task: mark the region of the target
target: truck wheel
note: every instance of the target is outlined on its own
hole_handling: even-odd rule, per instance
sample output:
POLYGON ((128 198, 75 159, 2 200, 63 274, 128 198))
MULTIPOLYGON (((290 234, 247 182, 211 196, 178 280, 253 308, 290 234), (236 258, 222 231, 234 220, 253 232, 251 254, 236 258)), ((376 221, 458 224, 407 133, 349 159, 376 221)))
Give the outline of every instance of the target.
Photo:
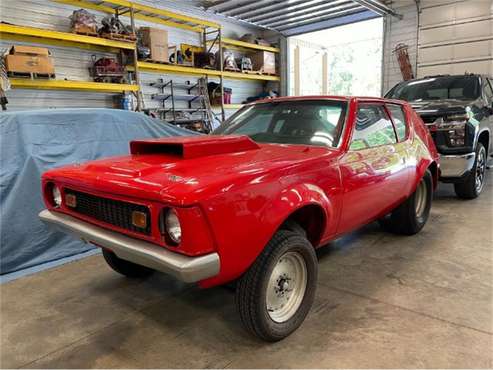
POLYGON ((409 235, 413 235, 419 232, 425 225, 429 216, 433 194, 433 185, 431 172, 427 169, 414 193, 403 203, 393 211, 387 219, 380 223, 388 230, 398 234, 409 235))
POLYGON ((116 254, 109 250, 103 248, 103 256, 108 265, 115 271, 121 274, 131 278, 140 278, 145 277, 153 273, 153 270, 144 266, 133 263, 129 261, 124 260, 116 256, 116 254))
POLYGON ((273 237, 251 267, 238 282, 236 293, 236 302, 242 322, 248 331, 266 341, 278 341, 288 336, 302 324, 313 303, 316 288, 318 265, 317 258, 313 247, 307 239, 298 233, 287 230, 280 230, 273 237))
POLYGON ((454 189, 457 196, 464 199, 473 199, 479 196, 484 186, 485 179, 486 165, 487 159, 486 150, 484 146, 479 142, 476 149, 476 157, 474 165, 470 173, 466 178, 464 182, 456 183, 454 185, 454 189))

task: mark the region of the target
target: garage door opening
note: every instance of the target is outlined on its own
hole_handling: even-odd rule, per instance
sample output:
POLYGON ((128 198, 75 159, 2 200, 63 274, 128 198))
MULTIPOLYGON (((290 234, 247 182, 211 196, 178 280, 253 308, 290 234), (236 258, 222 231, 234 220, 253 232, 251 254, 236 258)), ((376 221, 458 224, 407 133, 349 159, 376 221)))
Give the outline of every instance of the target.
POLYGON ((324 30, 291 37, 288 42, 290 55, 289 62, 289 95, 351 95, 380 96, 382 83, 381 79, 382 63, 383 28, 383 17, 324 30))

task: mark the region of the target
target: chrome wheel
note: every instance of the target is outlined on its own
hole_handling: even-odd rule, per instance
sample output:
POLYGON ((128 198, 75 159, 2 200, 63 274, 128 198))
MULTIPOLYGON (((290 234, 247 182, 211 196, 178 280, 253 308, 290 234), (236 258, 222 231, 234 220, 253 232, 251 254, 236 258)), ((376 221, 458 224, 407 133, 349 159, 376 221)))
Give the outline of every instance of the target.
POLYGON ((482 190, 484 184, 484 180, 486 167, 486 156, 484 147, 482 147, 478 154, 475 175, 475 184, 476 192, 479 194, 482 190))
POLYGON ((415 207, 416 217, 418 218, 422 217, 426 209, 428 195, 427 197, 427 187, 425 181, 422 179, 417 188, 415 192, 415 207))
POLYGON ((280 323, 287 321, 296 313, 302 302, 305 294, 307 283, 307 267, 302 255, 296 252, 288 252, 280 257, 273 269, 267 286, 266 303, 268 314, 273 321, 280 323))

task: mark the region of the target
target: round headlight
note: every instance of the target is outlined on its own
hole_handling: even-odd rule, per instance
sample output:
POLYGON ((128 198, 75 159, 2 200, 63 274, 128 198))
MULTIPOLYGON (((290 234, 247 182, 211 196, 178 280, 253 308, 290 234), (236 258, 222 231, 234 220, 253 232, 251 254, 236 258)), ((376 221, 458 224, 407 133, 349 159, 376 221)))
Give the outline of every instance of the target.
POLYGON ((60 207, 62 203, 62 197, 61 193, 59 189, 56 185, 53 185, 52 190, 52 195, 54 204, 58 207, 60 207))
POLYGON ((181 227, 179 219, 176 210, 170 208, 166 211, 165 218, 165 224, 166 232, 171 240, 178 245, 181 241, 181 227))

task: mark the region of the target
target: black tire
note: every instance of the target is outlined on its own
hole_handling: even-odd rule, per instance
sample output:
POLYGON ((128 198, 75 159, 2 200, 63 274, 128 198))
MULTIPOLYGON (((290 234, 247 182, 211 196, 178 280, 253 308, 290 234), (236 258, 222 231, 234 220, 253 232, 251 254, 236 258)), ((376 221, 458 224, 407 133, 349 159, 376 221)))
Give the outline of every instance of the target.
POLYGON ((144 266, 133 263, 122 259, 116 256, 112 251, 103 248, 103 256, 108 265, 115 271, 127 277, 132 278, 141 278, 149 276, 155 271, 144 266))
MULTIPOLYGON (((236 293, 236 302, 240 315, 242 323, 249 332, 265 341, 278 341, 288 336, 302 324, 314 301, 317 279, 318 263, 314 248, 307 239, 298 233, 288 230, 280 230, 273 237, 251 267, 238 281, 236 293), (293 309, 292 315, 284 321, 274 321, 272 314, 267 308, 267 292, 270 278, 275 266, 287 255, 294 256, 304 262, 306 277, 306 283, 303 295, 294 293, 290 296, 288 302, 294 297, 298 297, 299 306, 293 309)), ((274 281, 281 286, 285 289, 284 283, 279 282, 279 278, 274 281)), ((296 284, 295 278, 292 286, 296 284)))
POLYGON ((413 235, 419 232, 425 225, 429 217, 433 195, 433 179, 430 171, 427 169, 414 193, 403 203, 393 211, 389 216, 379 221, 381 226, 385 229, 396 234, 413 235), (421 203, 422 206, 418 210, 417 204, 421 198, 420 192, 425 188, 426 192, 422 200, 426 203, 421 203), (425 187, 420 189, 421 186, 425 187))
POLYGON ((472 169, 463 182, 453 184, 456 195, 460 198, 467 199, 473 199, 478 197, 482 191, 484 187, 485 176, 487 156, 486 148, 481 144, 483 143, 478 143, 476 150, 476 157, 475 162, 472 169), (477 181, 481 182, 478 186, 477 181))

